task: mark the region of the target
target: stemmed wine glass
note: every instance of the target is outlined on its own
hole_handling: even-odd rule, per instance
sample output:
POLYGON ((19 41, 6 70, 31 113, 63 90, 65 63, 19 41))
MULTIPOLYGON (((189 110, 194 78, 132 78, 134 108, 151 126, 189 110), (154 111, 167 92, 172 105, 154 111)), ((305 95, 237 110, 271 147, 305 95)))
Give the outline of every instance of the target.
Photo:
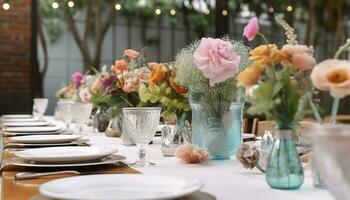
POLYGON ((46 98, 34 98, 33 111, 33 115, 38 117, 40 120, 44 120, 44 114, 47 108, 48 104, 48 99, 46 98))
POLYGON ((83 126, 89 119, 91 115, 93 106, 91 103, 79 103, 81 102, 72 104, 71 111, 72 109, 72 119, 77 125, 78 123, 78 133, 82 135, 83 133, 83 126))
POLYGON ((139 158, 136 162, 131 164, 131 166, 138 167, 145 167, 154 165, 156 164, 146 161, 146 148, 153 138, 155 134, 160 120, 160 116, 161 108, 159 107, 145 107, 143 108, 123 108, 123 119, 124 127, 128 129, 126 132, 129 133, 131 138, 136 145, 139 149, 139 158))
POLYGON ((72 108, 73 102, 57 102, 57 107, 58 111, 60 114, 61 119, 66 123, 66 128, 65 132, 67 133, 71 133, 70 125, 72 121, 73 116, 72 115, 72 108))

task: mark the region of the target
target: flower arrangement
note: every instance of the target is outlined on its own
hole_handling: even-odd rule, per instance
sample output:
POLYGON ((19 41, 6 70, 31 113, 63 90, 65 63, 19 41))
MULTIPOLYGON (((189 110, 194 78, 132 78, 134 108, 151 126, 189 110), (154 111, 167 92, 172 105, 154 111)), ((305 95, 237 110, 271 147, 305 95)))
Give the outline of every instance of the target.
POLYGON ((176 61, 174 66, 176 71, 177 79, 180 85, 188 87, 195 91, 208 92, 214 96, 218 93, 227 94, 227 97, 232 96, 234 94, 236 86, 236 81, 235 79, 239 72, 243 71, 248 66, 250 62, 248 58, 248 47, 244 46, 241 42, 235 41, 228 38, 217 39, 209 38, 202 38, 202 41, 196 41, 179 52, 176 57, 176 61))
POLYGON ((183 49, 177 54, 174 66, 178 84, 189 88, 189 99, 192 115, 192 144, 202 149, 208 149, 213 159, 231 159, 241 142, 241 124, 244 101, 242 90, 237 90, 236 83, 236 77, 241 72, 249 65, 248 48, 240 42, 225 37, 220 39, 210 38, 202 38, 201 41, 196 41, 187 47, 183 49))
MULTIPOLYGON (((250 55, 251 65, 237 77, 239 87, 243 87, 247 90, 253 88, 252 95, 247 99, 251 104, 248 110, 249 114, 265 115, 267 119, 274 120, 279 128, 286 129, 294 128, 297 123, 304 115, 304 102, 311 103, 303 98, 309 100, 312 98, 313 88, 309 78, 312 67, 317 63, 312 55, 313 51, 312 47, 298 44, 297 37, 294 33, 294 29, 287 24, 283 19, 277 17, 276 20, 286 31, 287 39, 288 44, 283 45, 280 50, 277 45, 268 43, 265 36, 259 32, 258 18, 254 17, 244 29, 244 35, 248 40, 252 40, 259 34, 267 44, 261 45, 250 51, 250 55)), ((314 104, 311 102, 313 109, 316 109, 314 104)), ((320 118, 318 114, 316 118, 320 118)))
POLYGON ((168 121, 168 119, 180 118, 184 112, 190 111, 190 107, 188 103, 188 88, 178 85, 176 77, 175 72, 172 65, 157 63, 150 63, 148 64, 151 69, 151 73, 148 81, 141 84, 139 91, 140 98, 141 102, 146 103, 150 103, 154 104, 159 103, 163 105, 165 110, 162 114, 164 118, 168 121))
POLYGON ((318 89, 324 91, 330 91, 330 95, 334 98, 331 113, 331 123, 334 124, 336 123, 336 117, 338 110, 339 105, 339 101, 346 96, 350 95, 350 61, 344 60, 339 59, 339 57, 345 50, 349 51, 350 47, 350 39, 347 39, 346 43, 338 49, 334 56, 334 58, 325 60, 317 64, 312 71, 310 77, 314 86, 318 89))

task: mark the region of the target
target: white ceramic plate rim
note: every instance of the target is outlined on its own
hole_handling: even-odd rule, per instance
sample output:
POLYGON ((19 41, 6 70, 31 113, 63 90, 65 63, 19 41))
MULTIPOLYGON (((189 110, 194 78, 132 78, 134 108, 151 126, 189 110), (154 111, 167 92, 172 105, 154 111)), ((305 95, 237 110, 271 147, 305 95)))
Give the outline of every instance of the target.
MULTIPOLYGON (((70 182, 79 180, 83 181, 92 180, 96 180, 97 177, 101 179, 106 178, 108 179, 115 178, 115 180, 124 180, 129 177, 132 179, 138 176, 137 181, 141 182, 142 181, 157 180, 157 178, 169 180, 176 180, 180 181, 187 182, 187 187, 177 193, 165 195, 166 194, 145 198, 143 200, 158 200, 179 198, 193 193, 203 188, 204 184, 203 182, 196 179, 188 179, 179 177, 171 176, 148 175, 138 174, 112 174, 114 175, 108 174, 109 175, 91 175, 71 177, 54 180, 43 184, 39 188, 39 192, 45 196, 53 198, 61 199, 80 200, 86 200, 86 196, 80 197, 73 197, 68 194, 64 193, 58 193, 54 191, 50 191, 50 187, 57 188, 59 185, 70 184, 70 182)), ((94 198, 90 198, 87 200, 91 200, 94 198)), ((103 200, 105 199, 99 198, 99 200, 103 200)), ((132 200, 136 200, 136 198, 132 198, 132 200)), ((108 188, 108 185, 104 186, 108 188)), ((112 198, 107 198, 109 200, 112 198)), ((171 187, 172 185, 168 186, 171 187)))
POLYGON ((16 159, 12 159, 11 162, 12 165, 24 167, 40 167, 38 168, 46 167, 50 168, 65 167, 74 167, 91 166, 100 165, 111 164, 119 162, 126 159, 127 158, 121 155, 112 155, 120 157, 120 159, 115 159, 111 158, 110 160, 102 160, 93 162, 75 163, 56 164, 38 163, 25 163, 16 161, 16 159))
POLYGON ((28 144, 26 143, 33 144, 39 144, 46 143, 44 144, 53 143, 65 143, 69 142, 74 141, 82 137, 83 136, 77 135, 66 135, 60 134, 54 135, 35 135, 19 136, 11 137, 10 136, 9 141, 17 143, 23 143, 28 144))
POLYGON ((5 118, 32 118, 33 116, 29 114, 6 114, 8 115, 3 115, 0 117, 5 118))
POLYGON ((47 126, 51 124, 49 122, 39 121, 34 121, 32 122, 5 122, 3 123, 3 127, 32 127, 43 126, 47 126))
POLYGON ((61 128, 57 126, 51 126, 47 127, 8 127, 4 128, 4 131, 7 132, 27 132, 25 133, 32 132, 48 132, 59 131, 61 128))
POLYGON ((54 132, 7 132, 6 134, 10 135, 11 136, 22 136, 37 135, 49 135, 60 134, 60 132, 56 132, 58 131, 54 132))
POLYGON ((76 159, 78 161, 89 161, 92 159, 97 159, 105 157, 114 153, 118 152, 118 150, 114 148, 89 147, 71 146, 68 146, 64 147, 53 147, 39 148, 29 149, 21 151, 15 152, 15 156, 28 160, 32 161, 43 162, 49 162, 51 163, 56 161, 59 162, 65 162, 63 161, 69 162, 76 159), (43 155, 39 153, 43 152, 52 151, 54 152, 55 148, 57 150, 66 150, 70 152, 73 150, 78 149, 81 151, 85 149, 95 149, 95 151, 85 151, 90 153, 84 154, 76 154, 72 155, 66 154, 53 154, 49 155, 45 154, 43 155))

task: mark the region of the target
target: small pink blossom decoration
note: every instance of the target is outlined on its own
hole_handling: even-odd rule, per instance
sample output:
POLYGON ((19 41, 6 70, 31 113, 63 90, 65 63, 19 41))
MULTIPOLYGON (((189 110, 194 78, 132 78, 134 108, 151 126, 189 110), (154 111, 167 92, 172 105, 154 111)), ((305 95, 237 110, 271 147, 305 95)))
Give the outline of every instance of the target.
POLYGON ((80 89, 79 96, 82 102, 86 103, 90 101, 91 97, 91 93, 89 92, 88 88, 85 88, 81 90, 80 89))
POLYGON ((83 80, 84 77, 82 73, 80 72, 76 72, 74 73, 73 73, 71 77, 74 84, 76 85, 80 85, 82 80, 83 80))
POLYGON ((176 150, 175 155, 178 158, 184 161, 189 164, 203 163, 208 161, 210 157, 210 154, 208 150, 206 149, 202 149, 194 147, 192 144, 185 144, 181 146, 176 150))
POLYGON ((257 17, 253 17, 245 27, 244 29, 243 36, 247 38, 248 41, 250 41, 254 40, 259 31, 259 26, 257 17))
POLYGON ((305 45, 295 45, 287 44, 282 47, 281 52, 290 58, 291 64, 295 69, 303 71, 306 70, 311 69, 316 63, 316 62, 315 58, 311 56, 308 52, 309 50, 307 46, 305 45))
POLYGON ((203 72, 204 77, 208 78, 211 86, 214 86, 215 84, 223 82, 232 77, 239 72, 240 57, 236 54, 233 46, 230 42, 219 39, 207 38, 202 38, 200 43, 194 54, 194 61, 198 69, 203 72))

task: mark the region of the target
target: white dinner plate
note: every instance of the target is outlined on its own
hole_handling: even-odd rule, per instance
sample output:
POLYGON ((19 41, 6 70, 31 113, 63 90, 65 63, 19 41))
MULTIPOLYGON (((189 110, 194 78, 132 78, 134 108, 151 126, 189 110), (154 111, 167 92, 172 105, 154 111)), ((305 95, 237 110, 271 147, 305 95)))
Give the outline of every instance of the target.
POLYGON ((51 124, 49 122, 39 121, 36 121, 32 122, 5 122, 3 123, 3 127, 32 127, 47 126, 51 124))
POLYGON ((45 196, 57 199, 84 200, 127 200, 149 200, 172 199, 186 196, 199 190, 205 185, 201 181, 194 179, 187 179, 178 177, 150 175, 126 174, 109 175, 103 174, 105 175, 89 175, 64 178, 50 181, 41 185, 39 189, 40 193, 45 196))
POLYGON ((14 119, 17 118, 15 119, 24 118, 32 118, 32 115, 28 114, 11 114, 7 115, 2 115, 2 118, 6 118, 8 119, 12 118, 10 119, 14 119))
POLYGON ((3 118, 0 120, 4 123, 11 122, 33 122, 40 121, 36 118, 3 118))
POLYGON ((14 158, 10 160, 11 165, 19 166, 24 167, 33 167, 44 168, 42 167, 49 168, 68 167, 75 167, 92 166, 101 165, 119 163, 117 162, 122 161, 126 159, 126 157, 119 155, 109 155, 109 156, 97 161, 88 162, 76 163, 67 163, 59 164, 41 163, 31 162, 24 159, 18 158, 14 158))
POLYGON ((72 147, 53 147, 41 148, 29 149, 17 152, 14 154, 18 157, 31 161, 47 163, 70 163, 85 162, 97 160, 101 159, 118 151, 117 149, 113 148, 89 147, 85 147, 76 146, 72 147))
POLYGON ((9 138, 9 141, 12 142, 22 143, 39 144, 46 143, 44 144, 53 143, 62 143, 71 142, 76 140, 82 137, 83 136, 75 135, 65 135, 61 134, 63 135, 36 135, 22 136, 18 136, 9 138))
POLYGON ((243 139, 251 139, 255 138, 255 134, 244 133, 243 135, 243 139))
POLYGON ((61 128, 57 126, 49 126, 45 127, 7 127, 3 129, 3 131, 8 132, 15 132, 19 133, 30 132, 56 132, 60 130, 61 128))
POLYGON ((8 132, 4 133, 4 135, 9 136, 19 136, 34 135, 48 135, 59 134, 62 132, 57 131, 55 132, 8 132))

